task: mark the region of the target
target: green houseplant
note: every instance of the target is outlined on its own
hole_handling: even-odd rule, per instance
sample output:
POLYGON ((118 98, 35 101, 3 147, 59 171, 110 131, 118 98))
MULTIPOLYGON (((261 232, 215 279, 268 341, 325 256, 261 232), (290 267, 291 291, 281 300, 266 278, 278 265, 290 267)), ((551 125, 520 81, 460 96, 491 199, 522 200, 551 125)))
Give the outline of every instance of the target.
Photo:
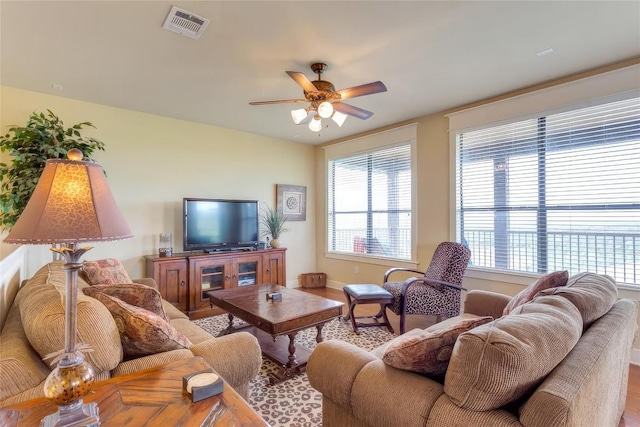
POLYGON ((271 208, 266 204, 260 216, 262 225, 266 228, 262 233, 263 236, 272 236, 271 245, 272 247, 276 248, 280 246, 279 241, 279 236, 284 232, 289 231, 289 229, 284 227, 286 221, 286 217, 271 208))
POLYGON ((12 228, 24 209, 33 192, 48 159, 65 158, 68 151, 73 148, 79 149, 83 153, 85 161, 95 161, 92 155, 95 150, 104 150, 104 143, 90 137, 83 137, 80 132, 85 127, 95 127, 89 122, 82 122, 65 129, 62 121, 51 111, 47 110, 47 114, 33 112, 24 127, 12 126, 7 134, 0 137, 0 150, 8 153, 11 157, 9 164, 2 162, 0 166, 0 229, 8 230, 12 228))

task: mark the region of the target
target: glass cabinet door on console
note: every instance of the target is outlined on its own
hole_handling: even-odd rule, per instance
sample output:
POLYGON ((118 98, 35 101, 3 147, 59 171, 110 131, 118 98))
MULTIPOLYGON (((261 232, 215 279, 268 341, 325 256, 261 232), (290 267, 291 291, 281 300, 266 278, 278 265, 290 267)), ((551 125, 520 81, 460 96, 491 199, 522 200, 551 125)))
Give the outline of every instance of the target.
POLYGON ((211 291, 224 289, 230 286, 232 278, 232 263, 225 259, 205 258, 192 260, 191 269, 190 290, 193 291, 190 296, 191 303, 189 312, 191 312, 200 308, 210 308, 210 301, 207 293, 211 291))
POLYGON ((224 313, 223 309, 211 305, 208 292, 223 289, 266 283, 285 285, 286 281, 286 248, 247 251, 233 251, 207 254, 199 252, 174 253, 172 257, 160 257, 156 255, 145 255, 147 276, 155 279, 162 296, 188 315, 192 320, 224 313))
POLYGON ((233 264, 232 287, 239 286, 253 285, 255 284, 262 283, 262 271, 261 267, 262 255, 256 255, 254 256, 244 256, 240 258, 233 258, 233 264))
POLYGON ((203 300, 208 298, 208 291, 216 290, 220 290, 224 289, 225 279, 224 280, 225 269, 224 265, 216 265, 218 266, 204 267, 200 270, 201 281, 200 286, 203 300))

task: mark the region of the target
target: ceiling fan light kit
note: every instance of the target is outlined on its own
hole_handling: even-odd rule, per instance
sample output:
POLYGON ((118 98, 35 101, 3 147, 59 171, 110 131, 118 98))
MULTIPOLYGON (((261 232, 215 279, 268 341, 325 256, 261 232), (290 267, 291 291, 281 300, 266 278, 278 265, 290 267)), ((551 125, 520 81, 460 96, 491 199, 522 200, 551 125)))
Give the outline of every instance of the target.
POLYGON ((318 75, 316 80, 310 81, 302 72, 286 71, 288 75, 302 87, 305 99, 296 99, 250 102, 250 105, 263 105, 283 103, 295 103, 308 102, 312 105, 307 108, 291 110, 292 119, 296 125, 309 123, 309 129, 314 132, 319 132, 322 128, 322 118, 331 118, 339 127, 343 125, 348 115, 364 120, 372 116, 372 112, 341 102, 345 99, 384 92, 388 89, 381 81, 374 82, 337 91, 332 83, 321 79, 321 75, 327 68, 326 63, 312 63, 311 70, 318 75), (312 114, 313 118, 309 120, 312 114))
POLYGON ((317 115, 315 115, 313 119, 309 124, 309 129, 314 132, 318 132, 320 131, 322 127, 321 118, 317 115))
POLYGON ((332 104, 329 102, 325 101, 321 103, 320 103, 317 110, 321 118, 330 118, 332 115, 334 111, 332 104))
POLYGON ((340 111, 335 111, 332 117, 332 120, 340 127, 342 126, 345 121, 347 117, 347 115, 339 112, 340 111))
POLYGON ((293 120, 296 125, 301 123, 308 115, 309 110, 305 109, 297 109, 291 111, 291 115, 293 120))

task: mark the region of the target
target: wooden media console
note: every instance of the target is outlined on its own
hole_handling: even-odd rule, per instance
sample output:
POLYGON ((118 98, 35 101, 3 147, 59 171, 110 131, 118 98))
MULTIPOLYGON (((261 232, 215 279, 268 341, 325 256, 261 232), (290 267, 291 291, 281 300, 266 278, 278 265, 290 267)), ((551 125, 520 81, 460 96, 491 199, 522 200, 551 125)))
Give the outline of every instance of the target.
POLYGON ((208 292, 215 290, 230 289, 248 285, 270 283, 286 286, 286 269, 285 248, 274 249, 209 253, 198 252, 176 253, 172 257, 146 256, 146 276, 155 279, 162 297, 173 304, 182 311, 188 314, 191 319, 196 319, 224 313, 219 307, 211 307, 208 292))

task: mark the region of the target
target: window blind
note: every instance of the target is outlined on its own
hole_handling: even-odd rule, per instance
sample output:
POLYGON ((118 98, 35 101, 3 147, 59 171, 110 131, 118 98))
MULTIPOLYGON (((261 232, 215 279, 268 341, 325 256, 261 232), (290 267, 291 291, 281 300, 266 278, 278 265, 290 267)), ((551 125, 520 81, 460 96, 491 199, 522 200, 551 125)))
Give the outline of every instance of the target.
POLYGON ((412 254, 411 230, 412 198, 411 144, 407 143, 389 147, 379 148, 333 159, 328 161, 328 251, 333 252, 367 254, 410 261, 412 254))
POLYGON ((620 283, 640 285, 640 153, 640 97, 573 110, 457 134, 456 209, 458 233, 470 248, 474 265, 498 269, 540 273, 567 269, 571 274, 588 271, 611 275, 620 283))

